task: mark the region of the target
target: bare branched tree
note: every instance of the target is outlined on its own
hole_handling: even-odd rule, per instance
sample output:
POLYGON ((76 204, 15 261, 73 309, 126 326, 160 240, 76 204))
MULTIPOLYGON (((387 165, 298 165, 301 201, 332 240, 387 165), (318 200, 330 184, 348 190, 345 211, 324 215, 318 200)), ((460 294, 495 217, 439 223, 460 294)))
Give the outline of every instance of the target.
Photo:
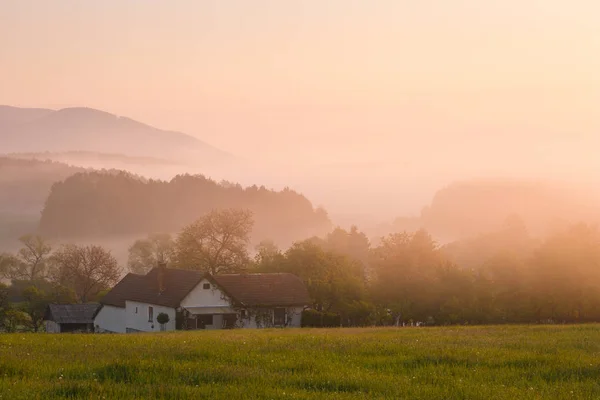
POLYGON ((52 250, 51 246, 41 237, 36 235, 25 235, 19 239, 23 246, 18 252, 16 256, 9 254, 0 255, 0 274, 9 279, 24 280, 34 282, 45 278, 47 273, 47 262, 52 250))
POLYGON ((176 261, 179 268, 194 269, 208 272, 212 274, 239 272, 247 268, 250 259, 247 248, 253 225, 252 213, 248 210, 228 209, 224 210, 214 210, 190 225, 186 226, 179 234, 176 241, 176 261))
POLYGON ((93 299, 100 291, 105 290, 113 286, 118 280, 121 272, 116 259, 110 252, 99 246, 87 246, 65 245, 56 252, 52 258, 53 268, 51 277, 54 282, 66 287, 71 288, 75 293, 79 302, 85 303, 93 299))

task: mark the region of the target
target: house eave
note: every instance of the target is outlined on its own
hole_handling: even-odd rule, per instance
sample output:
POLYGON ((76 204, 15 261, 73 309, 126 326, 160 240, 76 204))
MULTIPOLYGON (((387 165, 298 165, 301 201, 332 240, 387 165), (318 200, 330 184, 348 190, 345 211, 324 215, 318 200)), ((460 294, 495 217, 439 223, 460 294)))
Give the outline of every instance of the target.
POLYGON ((290 307, 305 307, 309 305, 310 304, 300 303, 286 303, 284 304, 258 304, 246 305, 242 307, 245 308, 271 308, 290 307))

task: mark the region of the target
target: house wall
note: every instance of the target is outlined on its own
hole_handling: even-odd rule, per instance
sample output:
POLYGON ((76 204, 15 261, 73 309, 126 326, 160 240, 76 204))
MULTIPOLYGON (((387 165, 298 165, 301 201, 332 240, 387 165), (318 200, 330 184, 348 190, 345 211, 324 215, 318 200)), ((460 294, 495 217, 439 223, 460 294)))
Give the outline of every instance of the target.
POLYGON ((165 330, 168 331, 175 330, 176 320, 176 314, 175 309, 162 306, 132 301, 126 301, 125 314, 125 325, 124 330, 128 329, 137 331, 148 332, 157 332, 161 331, 161 325, 155 320, 160 313, 166 313, 169 317, 169 321, 165 326, 165 330), (153 307, 153 321, 149 323, 149 307, 153 307))
POLYGON ((100 332, 125 333, 126 329, 125 320, 125 308, 121 308, 108 305, 103 305, 101 309, 96 316, 94 320, 94 325, 99 333, 100 332))
POLYGON ((204 279, 180 302, 181 306, 185 308, 192 307, 230 307, 230 300, 224 293, 209 281, 204 279), (211 289, 203 289, 203 285, 207 283, 211 285, 211 289))
POLYGON ((182 307, 191 309, 197 307, 202 307, 206 310, 199 310, 195 309, 193 313, 199 312, 197 313, 213 314, 213 325, 206 325, 205 329, 209 330, 222 328, 223 320, 223 316, 212 312, 213 311, 218 311, 230 307, 230 299, 219 288, 209 281, 204 278, 180 303, 182 307), (203 289, 204 284, 210 284, 210 289, 203 289))
POLYGON ((206 325, 204 329, 209 330, 222 329, 223 319, 223 315, 215 314, 213 314, 213 324, 211 325, 206 325))
MULTIPOLYGON (((214 310, 230 308, 230 301, 227 295, 214 285, 208 280, 204 279, 191 291, 181 303, 182 307, 192 310, 193 308, 193 313, 204 313, 208 314, 212 313, 211 308, 214 310), (203 286, 206 282, 211 285, 211 289, 204 289, 203 286), (204 307, 206 310, 199 310, 198 307, 204 307)), ((243 319, 238 315, 238 326, 244 328, 273 327, 273 308, 256 310, 249 309, 247 318, 243 319), (259 324, 255 315, 257 312, 262 314, 266 313, 270 314, 270 322, 259 324)), ((289 327, 301 327, 301 314, 304 307, 286 307, 286 313, 290 318, 286 326, 289 327)), ((215 329, 221 329, 223 322, 223 316, 218 314, 213 314, 213 325, 206 325, 206 330, 215 329)))
MULTIPOLYGON (((247 318, 243 319, 238 319, 242 328, 250 328, 252 329, 273 327, 274 314, 273 314, 274 308, 263 308, 253 309, 251 308, 247 309, 247 318), (260 314, 264 315, 265 313, 268 315, 267 320, 268 324, 270 320, 270 325, 265 325, 263 318, 257 317, 256 314, 260 314)), ((301 315, 304 307, 286 307, 286 327, 301 327, 301 315)))
POLYGON ((53 321, 47 320, 45 322, 45 329, 47 333, 60 333, 60 325, 53 321))
POLYGON ((294 327, 298 328, 301 327, 301 322, 302 312, 304 309, 303 305, 300 307, 291 307, 286 310, 288 314, 291 318, 288 322, 288 327, 294 327))

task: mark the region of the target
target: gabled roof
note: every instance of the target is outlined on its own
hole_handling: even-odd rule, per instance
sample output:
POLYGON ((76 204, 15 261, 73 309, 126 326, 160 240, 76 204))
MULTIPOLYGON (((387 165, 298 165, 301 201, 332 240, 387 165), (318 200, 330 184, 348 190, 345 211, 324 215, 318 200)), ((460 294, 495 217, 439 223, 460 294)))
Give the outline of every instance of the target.
POLYGON ((235 302, 243 306, 278 306, 307 305, 311 303, 309 295, 303 282, 296 275, 285 273, 209 275, 198 271, 174 269, 165 269, 164 284, 165 290, 159 294, 158 283, 159 268, 154 268, 145 275, 128 274, 100 301, 104 305, 109 305, 124 308, 126 300, 177 308, 185 297, 204 279, 211 281, 235 302))
POLYGON ((262 274, 232 274, 216 275, 212 276, 213 281, 227 294, 243 306, 294 306, 307 305, 311 303, 309 295, 305 285, 297 276, 289 273, 264 273, 262 274))
POLYGON ((44 320, 48 320, 53 321, 59 324, 92 324, 96 312, 100 306, 100 304, 49 304, 45 312, 44 320))
POLYGON ((128 274, 108 293, 104 297, 100 302, 105 305, 110 305, 123 308, 126 300, 158 305, 172 308, 176 308, 185 297, 202 279, 204 274, 197 271, 173 269, 165 269, 164 283, 165 289, 162 293, 159 293, 158 280, 158 268, 154 268, 145 275, 128 274))

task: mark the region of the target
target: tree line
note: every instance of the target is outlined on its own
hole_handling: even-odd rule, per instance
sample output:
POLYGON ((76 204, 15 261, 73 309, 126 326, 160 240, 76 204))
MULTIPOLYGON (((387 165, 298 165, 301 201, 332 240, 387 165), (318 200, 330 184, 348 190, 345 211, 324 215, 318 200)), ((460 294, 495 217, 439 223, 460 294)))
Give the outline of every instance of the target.
POLYGON ((130 248, 129 269, 141 273, 160 260, 178 268, 197 269, 212 273, 235 272, 289 272, 298 275, 306 284, 313 302, 312 310, 337 317, 343 326, 393 325, 419 323, 434 325, 463 324, 570 322, 600 321, 600 232, 595 227, 581 224, 557 231, 543 239, 532 238, 518 216, 510 216, 500 230, 441 246, 424 230, 396 233, 380 238, 375 246, 356 226, 347 231, 338 227, 324 237, 314 237, 295 243, 285 251, 280 250, 273 241, 263 241, 256 248, 252 258, 247 247, 252 223, 248 213, 231 210, 225 213, 213 213, 182 230, 176 238, 165 235, 153 235, 135 242, 130 248))
MULTIPOLYGON (((281 251, 273 241, 263 240, 253 252, 249 251, 253 222, 253 212, 242 209, 224 209, 211 211, 182 229, 174 236, 165 233, 151 234, 134 242, 129 249, 127 269, 142 275, 162 261, 174 268, 191 269, 212 273, 287 272, 297 275, 306 283, 311 299, 310 321, 326 321, 345 326, 400 325, 419 323, 426 325, 564 322, 568 323, 600 321, 600 230, 582 223, 554 233, 544 239, 532 239, 518 219, 512 217, 500 231, 444 246, 439 246, 425 230, 395 233, 382 238, 374 245, 356 226, 348 230, 337 228, 323 237, 313 237, 296 243, 281 251), (456 260, 468 260, 468 268, 456 260)), ((97 246, 64 245, 54 250, 39 236, 22 237, 23 248, 16 254, 4 254, 0 259, 0 273, 13 281, 11 286, 0 286, 0 322, 7 331, 18 325, 18 316, 28 319, 34 331, 40 327, 42 310, 48 302, 81 302, 96 301, 119 279, 121 272, 114 257, 107 251, 97 246)))
POLYGON ((224 181, 219 183, 200 175, 179 175, 168 181, 144 179, 125 172, 114 173, 86 172, 77 174, 53 185, 42 212, 40 223, 40 231, 44 236, 65 238, 76 237, 97 237, 118 234, 137 234, 141 232, 177 232, 185 225, 215 208, 227 208, 246 209, 252 211, 255 223, 252 232, 253 238, 274 237, 280 243, 288 244, 299 238, 324 234, 331 229, 331 223, 327 214, 323 209, 315 208, 305 196, 286 188, 280 191, 254 186, 244 188, 240 185, 224 181))
POLYGON ((43 318, 47 305, 51 303, 67 304, 72 303, 85 303, 97 300, 118 281, 121 275, 121 269, 116 260, 108 250, 96 245, 82 246, 66 244, 54 249, 42 237, 35 235, 27 235, 20 238, 22 247, 16 254, 0 253, 0 278, 12 280, 10 286, 0 283, 0 328, 10 331, 17 329, 30 329, 36 332, 42 327, 43 318))

